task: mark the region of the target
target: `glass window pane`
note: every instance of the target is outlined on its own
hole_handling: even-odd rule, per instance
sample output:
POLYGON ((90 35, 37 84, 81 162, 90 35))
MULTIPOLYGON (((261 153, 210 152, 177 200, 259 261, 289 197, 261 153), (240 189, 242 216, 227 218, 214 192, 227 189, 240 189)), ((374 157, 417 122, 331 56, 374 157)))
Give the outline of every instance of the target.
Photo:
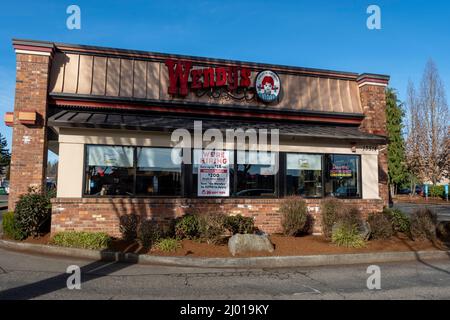
POLYGON ((133 147, 113 146, 96 146, 90 145, 87 146, 88 160, 88 166, 103 166, 126 167, 133 167, 133 147))
POLYGON ((326 189, 326 195, 338 197, 360 197, 359 175, 360 157, 355 155, 329 155, 327 158, 327 170, 326 174, 327 178, 326 189))
POLYGON ((323 188, 322 183, 322 155, 288 153, 286 156, 286 185, 287 195, 298 195, 306 197, 321 197, 323 188))
POLYGON ((276 163, 277 159, 277 155, 275 153, 257 152, 247 152, 243 153, 238 151, 237 168, 237 185, 236 196, 244 197, 275 196, 276 191, 275 186, 276 176, 278 167, 276 163))
POLYGON ((181 164, 177 164, 172 161, 172 148, 137 148, 137 161, 136 184, 136 194, 141 195, 157 195, 176 196, 181 195, 181 164))
POLYGON ((133 195, 134 170, 133 165, 133 147, 105 146, 87 146, 86 173, 86 179, 85 194, 102 196, 107 195, 133 195))

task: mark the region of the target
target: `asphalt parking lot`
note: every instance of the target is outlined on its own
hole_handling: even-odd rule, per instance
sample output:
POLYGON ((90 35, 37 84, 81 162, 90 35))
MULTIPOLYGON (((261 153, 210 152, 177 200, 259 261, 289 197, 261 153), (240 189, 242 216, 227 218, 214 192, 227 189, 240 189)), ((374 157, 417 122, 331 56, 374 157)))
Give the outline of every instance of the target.
POLYGON ((408 215, 412 214, 414 211, 420 208, 428 208, 436 213, 438 218, 438 221, 450 221, 450 202, 447 204, 426 204, 406 203, 400 202, 394 204, 393 208, 395 208, 399 209, 408 215))

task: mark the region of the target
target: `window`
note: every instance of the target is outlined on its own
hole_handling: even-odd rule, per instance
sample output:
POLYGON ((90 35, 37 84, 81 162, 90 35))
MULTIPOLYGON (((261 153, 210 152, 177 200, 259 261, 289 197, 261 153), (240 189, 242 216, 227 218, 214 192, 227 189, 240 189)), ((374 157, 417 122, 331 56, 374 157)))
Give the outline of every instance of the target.
POLYGON ((244 152, 237 152, 237 164, 236 169, 237 183, 235 195, 244 197, 251 196, 275 196, 276 189, 275 188, 276 176, 278 172, 276 162, 276 158, 274 153, 265 153, 253 151, 248 151, 244 152))
POLYGON ((322 197, 323 193, 322 176, 322 155, 288 153, 286 156, 286 195, 299 195, 305 197, 322 197))
POLYGON ((137 152, 136 192, 137 195, 161 195, 174 196, 181 195, 181 164, 173 164, 171 157, 172 148, 150 148, 138 147, 137 152))
POLYGON ((87 161, 86 170, 86 186, 85 193, 89 195, 133 195, 134 167, 133 147, 109 146, 87 146, 86 161, 87 161))
POLYGON ((181 195, 181 164, 173 164, 171 156, 172 148, 154 148, 115 146, 106 146, 88 145, 86 148, 86 172, 85 195, 105 196, 124 195, 132 196, 136 195, 159 196, 177 196, 181 195))
POLYGON ((326 195, 338 197, 361 197, 359 178, 360 180, 360 157, 356 155, 335 155, 326 155, 326 176, 327 182, 325 187, 326 195))

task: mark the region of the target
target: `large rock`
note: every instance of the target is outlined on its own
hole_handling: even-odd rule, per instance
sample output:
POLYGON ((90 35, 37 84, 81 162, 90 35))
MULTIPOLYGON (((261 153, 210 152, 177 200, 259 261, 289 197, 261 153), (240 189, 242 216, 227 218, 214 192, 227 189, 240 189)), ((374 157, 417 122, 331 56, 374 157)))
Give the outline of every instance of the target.
POLYGON ((230 253, 234 256, 237 254, 246 252, 251 251, 262 251, 273 252, 274 250, 273 244, 270 241, 267 236, 263 235, 251 234, 235 234, 230 238, 228 242, 228 246, 230 253))

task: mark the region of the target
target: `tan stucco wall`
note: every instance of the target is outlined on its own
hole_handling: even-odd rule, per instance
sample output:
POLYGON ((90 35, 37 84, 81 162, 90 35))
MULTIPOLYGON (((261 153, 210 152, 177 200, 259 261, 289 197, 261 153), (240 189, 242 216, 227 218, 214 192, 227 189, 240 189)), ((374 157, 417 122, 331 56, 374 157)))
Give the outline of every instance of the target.
MULTIPOLYGON (((81 197, 82 193, 84 153, 84 144, 126 145, 141 146, 170 147, 175 145, 170 138, 170 133, 143 132, 112 130, 78 129, 65 129, 61 128, 59 134, 59 153, 58 184, 57 197, 81 197)), ((350 144, 345 143, 310 142, 305 140, 285 139, 280 139, 279 151, 288 152, 327 153, 350 154, 361 154, 362 188, 363 199, 379 199, 378 188, 378 152, 376 151, 363 149, 362 146, 357 146, 356 152, 352 152, 350 144)))
POLYGON ((59 148, 58 176, 57 193, 57 197, 81 197, 82 193, 83 174, 84 152, 84 144, 78 143, 60 143, 59 148))
POLYGON ((362 169, 361 167, 362 177, 362 193, 363 199, 379 199, 378 180, 378 156, 373 154, 366 154, 361 156, 361 163, 362 169))

